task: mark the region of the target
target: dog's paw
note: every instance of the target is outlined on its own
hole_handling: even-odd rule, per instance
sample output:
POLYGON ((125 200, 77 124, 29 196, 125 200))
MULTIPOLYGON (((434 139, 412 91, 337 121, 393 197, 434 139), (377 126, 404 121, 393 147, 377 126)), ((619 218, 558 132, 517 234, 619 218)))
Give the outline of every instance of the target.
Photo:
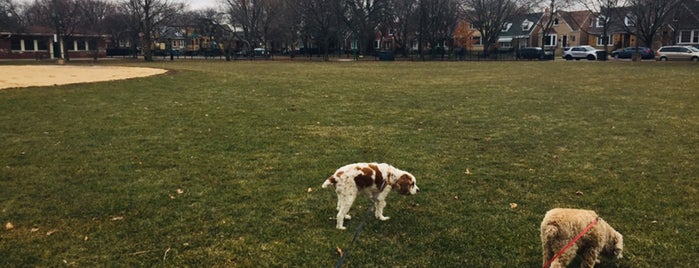
POLYGON ((346 227, 342 226, 337 226, 337 229, 342 230, 346 230, 346 227))
POLYGON ((344 216, 344 219, 349 220, 351 220, 351 216, 348 214, 344 216))
POLYGON ((390 217, 382 216, 381 216, 377 217, 377 218, 382 221, 386 221, 390 219, 390 217))

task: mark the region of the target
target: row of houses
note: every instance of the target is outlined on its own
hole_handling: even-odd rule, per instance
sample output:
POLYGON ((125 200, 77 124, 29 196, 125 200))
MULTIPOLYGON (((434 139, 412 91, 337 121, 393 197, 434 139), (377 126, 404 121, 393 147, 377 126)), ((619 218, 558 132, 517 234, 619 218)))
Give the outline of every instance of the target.
MULTIPOLYGON (((525 14, 506 22, 496 44, 497 50, 514 50, 524 47, 542 47, 554 51, 563 47, 579 45, 590 45, 602 49, 606 46, 610 51, 617 48, 639 45, 639 39, 627 30, 634 27, 626 17, 607 20, 588 11, 560 12, 552 18, 547 12, 525 14), (542 27, 545 21, 552 19, 552 27, 545 33, 542 27), (604 21, 609 21, 606 37, 603 33, 604 21)), ((100 58, 109 56, 107 51, 132 50, 135 46, 129 42, 109 35, 93 33, 75 34, 65 37, 59 37, 51 29, 44 27, 28 27, 24 32, 0 32, 0 59, 47 59, 70 58, 100 58)), ((231 41, 227 44, 217 43, 215 36, 198 33, 191 27, 166 27, 163 32, 152 45, 155 51, 175 51, 179 53, 207 51, 220 51, 226 47, 235 51, 240 50, 243 45, 241 41, 231 41)), ((653 44, 653 49, 666 45, 678 44, 683 45, 699 45, 699 1, 687 1, 670 21, 665 24, 657 34, 653 44)), ((449 51, 457 47, 474 51, 481 51, 485 49, 479 32, 471 27, 467 21, 457 27, 465 27, 468 34, 468 44, 460 44, 455 40, 448 40, 441 44, 432 44, 449 51)), ((374 48, 378 50, 395 50, 399 47, 393 35, 376 35, 374 48)), ((416 39, 412 44, 413 50, 419 47, 416 39)), ((348 39, 349 48, 353 42, 348 39)), ((622 11, 615 14, 624 14, 622 11)))
MULTIPOLYGON (((541 47, 561 53, 560 48, 581 45, 588 45, 601 49, 605 48, 610 52, 616 49, 631 46, 646 46, 633 33, 635 29, 630 13, 625 13, 623 7, 612 14, 628 14, 613 18, 606 18, 596 15, 589 11, 561 12, 553 18, 546 12, 525 14, 506 22, 497 40, 496 48, 501 51, 510 51, 525 47, 541 47), (550 28, 545 32, 544 26, 551 19, 553 20, 550 28), (605 22, 607 23, 605 35, 605 22)), ((652 50, 667 45, 699 45, 699 1, 687 1, 657 33, 652 45, 652 50)), ((467 49, 475 51, 484 51, 482 35, 467 22, 464 22, 457 27, 457 32, 461 32, 460 28, 467 28, 470 42, 465 45, 467 49)), ((397 48, 392 35, 376 36, 382 40, 377 42, 377 49, 390 50, 397 48)), ((465 46, 455 41, 437 45, 454 48, 459 48, 465 46)), ((417 43, 413 43, 412 48, 417 49, 417 43)))

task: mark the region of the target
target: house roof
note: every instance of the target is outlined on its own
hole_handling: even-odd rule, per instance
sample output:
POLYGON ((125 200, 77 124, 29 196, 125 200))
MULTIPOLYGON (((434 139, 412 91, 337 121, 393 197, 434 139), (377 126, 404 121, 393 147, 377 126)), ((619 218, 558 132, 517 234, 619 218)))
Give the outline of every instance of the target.
POLYGON ((589 21, 591 18, 591 12, 587 10, 583 10, 584 11, 561 12, 561 18, 570 26, 571 30, 575 31, 579 31, 587 25, 589 25, 589 21))
MULTIPOLYGON (((28 26, 15 31, 4 31, 1 33, 6 34, 20 35, 31 36, 52 36, 57 33, 54 28, 43 26, 28 26)), ((78 37, 107 37, 110 35, 104 34, 100 34, 92 32, 84 31, 78 31, 80 32, 75 32, 71 34, 71 36, 78 37)))
POLYGON ((693 1, 684 1, 680 6, 676 15, 672 19, 676 21, 677 23, 676 27, 680 29, 699 29, 699 0, 693 1))
MULTIPOLYGON (((625 23, 625 19, 627 15, 631 12, 630 8, 626 7, 616 7, 610 12, 611 16, 607 26, 607 30, 609 34, 621 32, 626 32, 625 23)), ((597 14, 592 16, 591 15, 592 24, 591 22, 589 31, 591 34, 595 34, 599 35, 603 33, 604 27, 598 26, 597 20, 604 14, 597 14)), ((635 26, 627 26, 628 28, 633 30, 635 26)))
POLYGON ((505 22, 510 26, 506 28, 506 31, 501 32, 499 36, 501 40, 508 40, 525 38, 529 38, 533 29, 534 29, 539 21, 542 17, 543 13, 531 13, 515 17, 512 21, 505 22))

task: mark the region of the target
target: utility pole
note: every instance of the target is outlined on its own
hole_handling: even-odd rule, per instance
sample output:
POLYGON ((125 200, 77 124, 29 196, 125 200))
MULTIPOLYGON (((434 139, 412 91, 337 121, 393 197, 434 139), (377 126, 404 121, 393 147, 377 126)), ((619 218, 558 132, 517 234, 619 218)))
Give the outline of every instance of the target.
POLYGON ((52 18, 54 19, 54 23, 56 28, 56 33, 54 36, 54 43, 53 47, 54 51, 54 57, 57 58, 57 64, 65 64, 64 59, 63 38, 61 34, 62 27, 62 19, 59 13, 58 8, 58 0, 52 0, 52 18))

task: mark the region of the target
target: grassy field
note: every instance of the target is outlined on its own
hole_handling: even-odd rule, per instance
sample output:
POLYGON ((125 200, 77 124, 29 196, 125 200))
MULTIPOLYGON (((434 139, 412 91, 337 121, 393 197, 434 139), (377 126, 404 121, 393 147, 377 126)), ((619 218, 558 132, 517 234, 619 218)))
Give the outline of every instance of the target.
POLYGON ((0 267, 96 267, 332 267, 338 262, 337 247, 346 250, 371 201, 360 198, 352 209, 346 232, 334 229, 335 192, 319 186, 336 168, 351 162, 385 162, 416 175, 421 191, 417 196, 389 195, 385 214, 392 218, 385 223, 369 217, 344 266, 349 267, 542 267, 538 227, 545 212, 554 206, 593 209, 625 236, 625 258, 615 263, 603 262, 597 267, 694 267, 699 256, 699 66, 695 64, 646 62, 392 62, 388 63, 212 62, 110 63, 168 68, 168 75, 105 83, 0 90, 0 267))

